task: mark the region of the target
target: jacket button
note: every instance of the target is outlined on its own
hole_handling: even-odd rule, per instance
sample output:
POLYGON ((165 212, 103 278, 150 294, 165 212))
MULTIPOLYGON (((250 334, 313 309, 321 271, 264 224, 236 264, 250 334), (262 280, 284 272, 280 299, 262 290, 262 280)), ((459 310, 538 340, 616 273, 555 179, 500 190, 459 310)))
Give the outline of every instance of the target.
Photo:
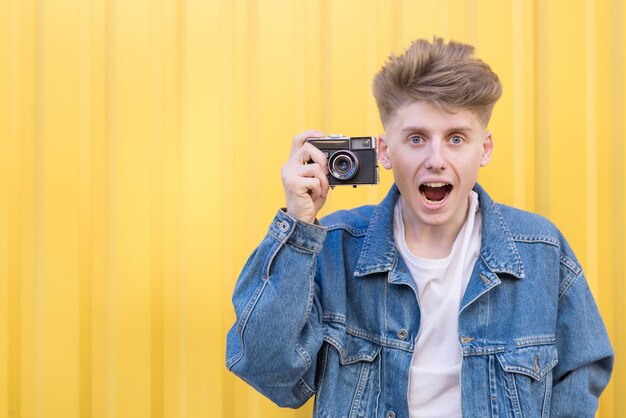
POLYGON ((279 225, 279 229, 283 232, 284 232, 288 231, 289 227, 289 223, 286 221, 281 221, 279 225))
POLYGON ((388 411, 385 416, 387 418, 396 418, 396 416, 395 412, 391 411, 388 411))
POLYGON ((406 339, 408 335, 408 331, 405 329, 400 329, 397 333, 398 338, 402 340, 404 340, 406 339))

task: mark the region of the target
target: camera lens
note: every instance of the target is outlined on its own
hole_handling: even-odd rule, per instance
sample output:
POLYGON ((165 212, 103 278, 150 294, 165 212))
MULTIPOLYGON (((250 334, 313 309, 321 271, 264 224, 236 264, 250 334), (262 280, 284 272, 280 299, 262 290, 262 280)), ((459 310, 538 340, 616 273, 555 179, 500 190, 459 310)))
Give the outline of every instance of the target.
POLYGON ((359 163, 357 157, 351 152, 347 150, 339 151, 331 156, 329 164, 329 170, 332 176, 340 180, 348 180, 355 176, 359 167, 359 163))
POLYGON ((347 157, 343 156, 336 160, 335 169, 336 167, 337 172, 342 173, 342 174, 348 172, 351 165, 351 164, 347 157))

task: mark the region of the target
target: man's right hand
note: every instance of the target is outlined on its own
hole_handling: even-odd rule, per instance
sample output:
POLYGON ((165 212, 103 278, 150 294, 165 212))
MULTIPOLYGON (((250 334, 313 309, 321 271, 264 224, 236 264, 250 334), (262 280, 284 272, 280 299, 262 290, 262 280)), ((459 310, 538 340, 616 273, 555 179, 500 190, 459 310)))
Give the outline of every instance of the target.
POLYGON ((309 130, 297 135, 293 139, 292 147, 289 159, 281 171, 282 181, 286 198, 287 212, 291 215, 300 220, 311 223, 315 221, 317 214, 324 204, 326 200, 329 188, 327 176, 328 172, 327 156, 314 146, 306 142, 307 138, 325 136, 322 132, 315 130, 309 130))

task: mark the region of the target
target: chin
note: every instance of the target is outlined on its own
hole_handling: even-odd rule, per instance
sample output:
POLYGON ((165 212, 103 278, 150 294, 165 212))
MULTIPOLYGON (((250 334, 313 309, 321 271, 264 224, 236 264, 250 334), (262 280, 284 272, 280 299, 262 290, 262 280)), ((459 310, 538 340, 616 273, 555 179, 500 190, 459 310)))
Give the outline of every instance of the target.
POLYGON ((423 216, 424 217, 420 217, 420 221, 425 225, 427 225, 433 227, 442 227, 450 223, 450 218, 448 217, 442 218, 444 217, 423 216))

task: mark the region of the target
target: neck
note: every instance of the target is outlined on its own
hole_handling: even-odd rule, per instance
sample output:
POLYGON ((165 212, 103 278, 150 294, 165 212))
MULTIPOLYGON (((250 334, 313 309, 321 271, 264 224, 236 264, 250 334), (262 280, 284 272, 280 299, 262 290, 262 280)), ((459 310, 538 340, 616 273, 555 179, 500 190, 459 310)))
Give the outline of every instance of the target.
POLYGON ((403 200, 401 205, 405 235, 405 240, 410 251, 415 255, 422 258, 433 259, 445 258, 450 254, 455 241, 467 218, 467 214, 469 206, 469 195, 465 206, 465 210, 460 211, 448 222, 442 225, 430 225, 422 223, 403 200))

